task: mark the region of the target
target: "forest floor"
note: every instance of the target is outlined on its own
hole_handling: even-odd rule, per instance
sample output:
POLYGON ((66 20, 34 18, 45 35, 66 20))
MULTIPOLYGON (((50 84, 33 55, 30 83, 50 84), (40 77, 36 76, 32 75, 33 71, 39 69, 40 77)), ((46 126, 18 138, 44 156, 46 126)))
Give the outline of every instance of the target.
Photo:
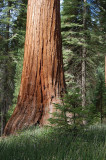
POLYGON ((39 128, 32 128, 20 132, 19 131, 17 135, 13 135, 5 138, 0 138, 0 160, 105 160, 106 158, 106 125, 102 126, 94 126, 89 129, 82 132, 82 131, 75 135, 75 133, 70 132, 63 132, 63 133, 55 129, 39 128))

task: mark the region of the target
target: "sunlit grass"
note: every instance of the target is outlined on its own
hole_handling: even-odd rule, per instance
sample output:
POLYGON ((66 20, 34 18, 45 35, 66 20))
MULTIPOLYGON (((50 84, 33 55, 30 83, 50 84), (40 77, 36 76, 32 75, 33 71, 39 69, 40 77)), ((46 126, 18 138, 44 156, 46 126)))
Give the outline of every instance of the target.
POLYGON ((6 138, 2 138, 0 141, 0 160, 105 160, 106 158, 106 126, 91 126, 89 130, 83 131, 76 135, 71 132, 63 132, 63 133, 55 129, 40 128, 36 129, 35 128, 31 128, 28 130, 21 132, 14 136, 11 136, 6 138))

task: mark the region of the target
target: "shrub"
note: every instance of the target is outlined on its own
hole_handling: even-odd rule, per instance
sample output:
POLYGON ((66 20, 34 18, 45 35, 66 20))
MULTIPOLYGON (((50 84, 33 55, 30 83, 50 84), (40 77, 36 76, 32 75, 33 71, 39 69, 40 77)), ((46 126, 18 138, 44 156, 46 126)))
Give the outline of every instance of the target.
POLYGON ((66 130, 77 131, 89 126, 90 125, 93 123, 97 116, 97 115, 94 114, 93 111, 94 106, 93 105, 82 107, 81 102, 81 97, 79 88, 74 88, 70 91, 67 91, 67 92, 62 99, 63 103, 61 104, 54 104, 55 109, 56 107, 56 112, 52 113, 52 118, 49 119, 49 121, 51 124, 52 125, 63 130, 63 129, 66 130))

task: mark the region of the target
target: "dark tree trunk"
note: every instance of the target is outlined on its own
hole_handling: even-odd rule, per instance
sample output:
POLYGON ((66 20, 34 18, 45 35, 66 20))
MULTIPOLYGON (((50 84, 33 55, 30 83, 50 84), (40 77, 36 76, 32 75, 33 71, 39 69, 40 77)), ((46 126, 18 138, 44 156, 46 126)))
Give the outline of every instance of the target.
MULTIPOLYGON (((3 72, 2 70, 3 74, 3 82, 2 91, 3 89, 2 94, 2 99, 1 114, 1 119, 0 117, 1 121, 1 136, 3 133, 4 129, 6 125, 6 114, 8 110, 9 106, 9 102, 8 91, 9 93, 8 84, 8 68, 9 58, 8 60, 9 54, 9 43, 8 40, 5 46, 4 52, 4 56, 6 57, 4 61, 3 62, 3 72)), ((11 18, 10 11, 11 3, 9 0, 7 3, 8 10, 7 13, 7 17, 9 20, 9 21, 6 26, 6 34, 4 34, 4 35, 7 41, 8 39, 9 41, 10 36, 9 38, 10 34, 9 36, 10 22, 10 16, 11 18)))
POLYGON ((26 35, 25 45, 24 60, 22 76, 20 90, 17 105, 15 109, 13 114, 7 124, 5 128, 4 135, 8 135, 16 131, 28 126, 37 124, 42 125, 48 124, 48 119, 51 115, 50 113, 54 112, 53 103, 61 103, 60 98, 64 91, 65 87, 63 70, 62 51, 61 41, 60 22, 60 0, 28 0, 27 20, 26 35))

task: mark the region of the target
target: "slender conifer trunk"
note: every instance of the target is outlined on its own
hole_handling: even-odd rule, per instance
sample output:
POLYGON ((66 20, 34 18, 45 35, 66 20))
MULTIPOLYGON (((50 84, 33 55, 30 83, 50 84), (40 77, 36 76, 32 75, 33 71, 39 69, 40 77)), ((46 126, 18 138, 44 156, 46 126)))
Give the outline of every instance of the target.
MULTIPOLYGON (((82 106, 83 108, 86 104, 86 49, 83 45, 82 54, 82 106)), ((86 4, 85 6, 86 0, 82 1, 84 2, 83 13, 83 22, 84 30, 86 30, 86 4)))
POLYGON ((5 128, 4 135, 8 135, 18 130, 28 126, 38 124, 42 126, 48 123, 48 119, 51 115, 50 113, 54 111, 53 107, 53 103, 61 103, 60 100, 65 88, 64 79, 63 69, 62 52, 61 40, 60 23, 60 0, 29 0, 28 3, 27 17, 26 36, 25 44, 24 59, 23 69, 20 90, 17 105, 15 109, 13 114, 7 124, 5 128))
POLYGON ((6 125, 6 114, 8 110, 9 106, 9 98, 7 93, 9 92, 8 87, 8 65, 9 59, 8 61, 9 51, 9 42, 8 42, 10 34, 9 35, 10 23, 10 16, 11 18, 10 11, 11 3, 9 0, 7 3, 8 10, 7 13, 8 22, 9 21, 6 26, 6 34, 4 34, 5 37, 7 41, 6 46, 4 52, 4 56, 6 57, 3 64, 3 84, 2 88, 3 88, 2 96, 2 100, 1 113, 1 119, 0 117, 1 121, 1 136, 3 133, 4 129, 6 125))

